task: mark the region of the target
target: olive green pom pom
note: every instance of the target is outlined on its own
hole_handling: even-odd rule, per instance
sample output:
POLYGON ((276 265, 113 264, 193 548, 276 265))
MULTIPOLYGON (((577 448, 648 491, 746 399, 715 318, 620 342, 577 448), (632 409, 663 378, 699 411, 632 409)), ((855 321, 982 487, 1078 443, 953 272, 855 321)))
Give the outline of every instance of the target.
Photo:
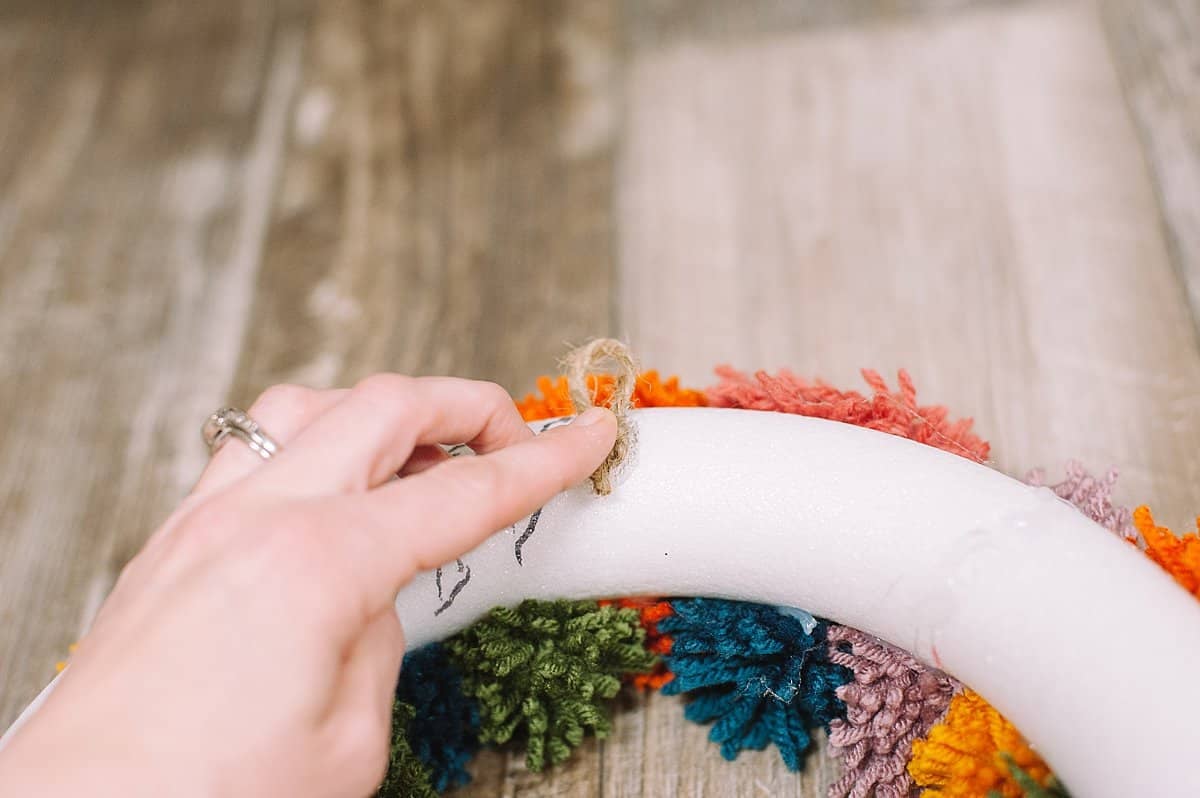
MULTIPOLYGON (((1019 766, 1010 754, 1003 752, 1000 756, 1013 778, 1024 792, 1022 798, 1071 798, 1066 789, 1054 776, 1050 776, 1048 783, 1044 785, 1040 784, 1027 772, 1019 766)), ((1003 798, 999 791, 992 791, 987 798, 1003 798)))
POLYGON ((644 634, 637 611, 585 601, 528 601, 515 608, 498 608, 445 644, 464 678, 464 690, 479 701, 482 742, 503 743, 524 737, 527 745, 527 765, 533 772, 563 762, 589 729, 602 738, 611 730, 604 703, 619 692, 622 674, 650 671, 656 658, 643 647, 644 634))
POLYGON ((413 751, 407 738, 407 727, 416 713, 412 706, 397 700, 393 705, 392 730, 392 742, 387 772, 383 781, 376 794, 377 798, 437 798, 437 792, 432 788, 429 772, 413 751))

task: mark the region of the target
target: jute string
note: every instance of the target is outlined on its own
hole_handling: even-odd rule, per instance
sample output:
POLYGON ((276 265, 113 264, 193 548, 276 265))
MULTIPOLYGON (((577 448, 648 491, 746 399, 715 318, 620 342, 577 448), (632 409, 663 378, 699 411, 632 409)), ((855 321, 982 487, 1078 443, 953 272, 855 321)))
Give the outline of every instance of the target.
POLYGON ((639 370, 638 363, 626 345, 618 340, 605 338, 594 340, 570 352, 562 361, 563 370, 567 378, 571 397, 576 413, 580 413, 596 404, 596 390, 588 386, 587 375, 600 373, 600 366, 611 363, 614 384, 608 407, 616 417, 618 433, 614 446, 604 461, 590 477, 594 493, 601 496, 611 494, 613 476, 632 448, 636 439, 636 430, 629 415, 639 370))

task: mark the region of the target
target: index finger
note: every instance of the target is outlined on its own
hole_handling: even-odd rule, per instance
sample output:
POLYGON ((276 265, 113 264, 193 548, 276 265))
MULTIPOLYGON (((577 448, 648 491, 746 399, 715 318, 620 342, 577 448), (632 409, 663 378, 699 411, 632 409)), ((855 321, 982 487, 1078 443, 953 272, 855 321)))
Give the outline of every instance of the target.
POLYGON ((346 529, 345 518, 332 524, 344 552, 358 561, 353 568, 370 581, 372 593, 389 601, 417 572, 439 567, 470 551, 492 534, 533 513, 559 492, 583 482, 607 456, 616 438, 616 421, 610 411, 595 407, 568 424, 485 455, 457 458, 411 477, 389 483, 363 495, 338 499, 359 522, 353 529, 346 529))
POLYGON ((415 447, 441 443, 466 443, 482 453, 533 437, 506 391, 496 384, 463 379, 379 374, 362 381, 345 398, 315 421, 258 473, 260 482, 281 490, 308 495, 325 493, 365 491, 389 480, 407 462, 415 447))

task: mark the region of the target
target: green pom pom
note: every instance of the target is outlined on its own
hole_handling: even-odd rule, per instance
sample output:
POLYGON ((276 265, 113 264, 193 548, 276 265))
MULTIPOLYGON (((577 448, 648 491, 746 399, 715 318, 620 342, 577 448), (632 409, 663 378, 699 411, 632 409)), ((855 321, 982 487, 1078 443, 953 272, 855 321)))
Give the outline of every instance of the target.
MULTIPOLYGON (((1001 753, 1005 765, 1014 779, 1024 792, 1023 798, 1071 798, 1065 787, 1052 775, 1046 785, 1041 785, 1027 772, 1019 766, 1009 753, 1001 753)), ((994 790, 989 794, 989 798, 1002 798, 1000 792, 994 790)))
POLYGON ((464 690, 480 703, 482 742, 501 743, 523 736, 527 743, 527 765, 532 772, 563 762, 582 741, 588 728, 601 738, 611 730, 604 704, 619 692, 621 674, 650 671, 656 659, 643 645, 644 634, 637 611, 583 601, 526 601, 515 608, 498 608, 445 644, 464 676, 464 690))
POLYGON ((414 707, 397 700, 393 706, 392 729, 392 742, 388 768, 386 775, 376 794, 377 798, 437 798, 438 794, 431 785, 430 773, 412 750, 407 738, 407 728, 415 714, 414 707))

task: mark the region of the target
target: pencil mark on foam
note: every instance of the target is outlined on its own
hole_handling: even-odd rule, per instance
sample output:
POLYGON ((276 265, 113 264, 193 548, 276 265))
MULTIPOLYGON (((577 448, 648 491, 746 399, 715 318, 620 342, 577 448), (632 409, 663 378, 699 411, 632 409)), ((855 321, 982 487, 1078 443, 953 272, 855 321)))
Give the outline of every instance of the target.
MULTIPOLYGON (((472 574, 470 567, 459 558, 456 562, 457 573, 462 576, 451 589, 448 595, 444 594, 443 579, 445 569, 440 567, 435 571, 435 585, 438 600, 443 603, 435 610, 434 615, 438 616, 451 607, 458 596, 470 581, 472 574)), ((544 508, 538 508, 527 520, 520 535, 514 543, 514 555, 518 565, 524 566, 524 546, 535 533, 544 508)), ((443 447, 443 451, 452 457, 471 456, 475 454, 466 443, 443 447)), ((573 415, 545 421, 536 432, 540 433, 555 427, 568 424, 574 419, 573 415)), ((511 524, 504 531, 515 535, 519 524, 511 524)))
POLYGON ((523 547, 527 541, 531 538, 535 530, 541 515, 543 508, 540 508, 531 515, 523 532, 514 545, 514 554, 518 565, 523 565, 523 547))
MULTIPOLYGON (((471 568, 461 559, 456 559, 457 573, 463 574, 451 590, 448 597, 444 599, 443 603, 434 613, 435 617, 451 607, 459 594, 464 589, 471 579, 471 568)), ((436 572, 435 579, 438 599, 443 599, 443 587, 442 583, 443 569, 439 567, 436 572)))
POLYGON ((574 416, 568 416, 547 420, 537 430, 538 434, 543 433, 554 428, 567 425, 574 420, 574 416))

